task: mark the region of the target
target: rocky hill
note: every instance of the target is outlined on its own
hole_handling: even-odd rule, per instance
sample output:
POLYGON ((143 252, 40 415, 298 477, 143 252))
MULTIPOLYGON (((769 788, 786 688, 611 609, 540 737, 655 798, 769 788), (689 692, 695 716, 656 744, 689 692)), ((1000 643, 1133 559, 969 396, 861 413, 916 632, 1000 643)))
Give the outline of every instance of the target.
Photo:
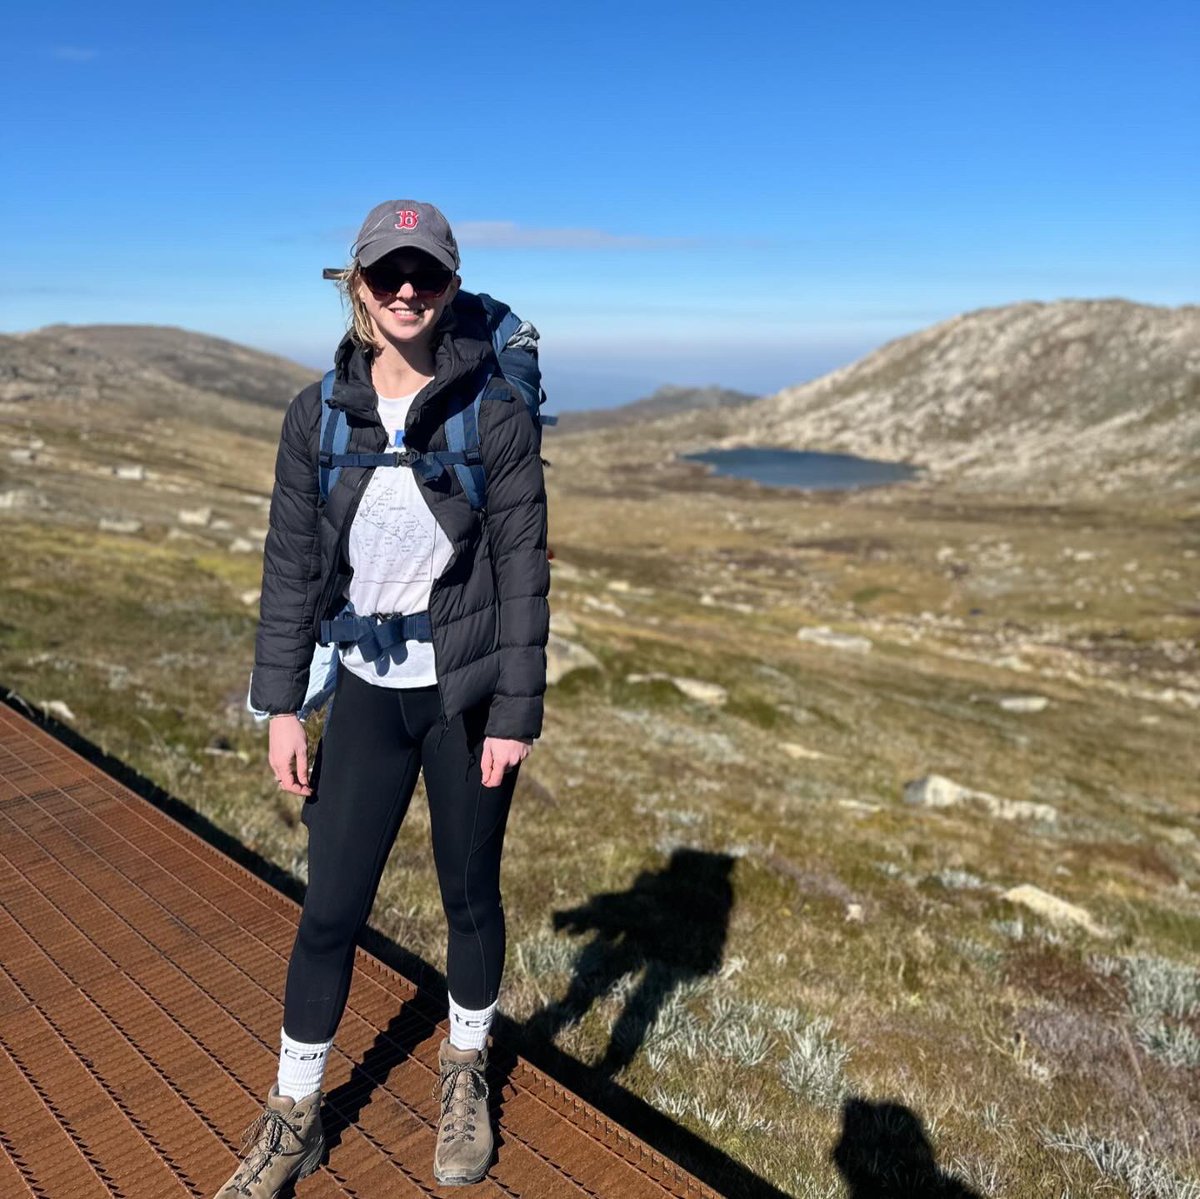
MULTIPOLYGON (((159 415, 187 410, 194 417, 201 398, 234 400, 242 416, 238 424, 263 422, 263 414, 245 411, 244 404, 281 410, 296 391, 312 380, 314 372, 287 360, 228 341, 171 327, 130 325, 98 326, 54 325, 27 334, 0 335, 0 404, 5 407, 45 399, 63 405, 116 403, 129 412, 159 415)), ((222 406, 221 415, 227 420, 234 412, 222 406)))
POLYGON ((552 432, 576 432, 627 425, 687 412, 706 411, 719 408, 735 408, 751 403, 759 397, 754 394, 713 386, 698 388, 667 385, 659 388, 648 397, 612 408, 562 413, 556 426, 547 427, 552 432))
POLYGON ((53 521, 82 522, 123 529, 167 527, 182 507, 207 513, 202 523, 218 541, 252 545, 261 541, 261 518, 246 511, 268 491, 281 419, 286 404, 316 373, 294 363, 223 340, 171 328, 140 326, 52 326, 32 333, 0 337, 0 510, 28 512, 53 521))
POLYGON ((1019 304, 967 313, 890 343, 850 366, 733 411, 672 418, 656 440, 689 450, 709 446, 756 445, 843 452, 922 465, 936 478, 982 487, 1064 482, 1109 491, 1133 485, 1193 485, 1200 481, 1200 306, 1154 307, 1117 300, 1019 304))

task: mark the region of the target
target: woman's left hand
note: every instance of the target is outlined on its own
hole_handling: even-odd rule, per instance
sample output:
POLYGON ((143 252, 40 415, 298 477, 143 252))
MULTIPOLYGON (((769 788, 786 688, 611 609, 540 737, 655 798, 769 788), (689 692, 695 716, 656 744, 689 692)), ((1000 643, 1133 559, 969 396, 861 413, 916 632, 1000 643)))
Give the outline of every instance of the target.
POLYGON ((505 773, 528 756, 532 745, 531 741, 489 737, 484 739, 481 757, 482 782, 484 786, 493 787, 498 786, 502 781, 505 773))

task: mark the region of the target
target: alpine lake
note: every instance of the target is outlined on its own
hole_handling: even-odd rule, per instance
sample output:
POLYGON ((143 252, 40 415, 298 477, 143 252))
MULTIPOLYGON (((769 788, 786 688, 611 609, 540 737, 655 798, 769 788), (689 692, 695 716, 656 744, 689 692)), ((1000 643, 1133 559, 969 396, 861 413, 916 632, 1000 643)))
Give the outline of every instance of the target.
POLYGON ((883 485, 917 477, 920 469, 904 463, 865 459, 853 455, 773 448, 736 447, 729 449, 718 449, 683 455, 684 460, 705 464, 715 474, 754 481, 765 486, 818 490, 853 490, 883 485))

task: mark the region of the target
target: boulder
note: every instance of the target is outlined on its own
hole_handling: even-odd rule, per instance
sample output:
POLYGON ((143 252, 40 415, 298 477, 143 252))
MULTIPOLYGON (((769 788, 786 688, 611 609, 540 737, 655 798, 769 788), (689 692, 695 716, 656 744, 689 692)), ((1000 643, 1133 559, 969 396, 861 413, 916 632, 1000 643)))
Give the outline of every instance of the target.
POLYGON ((565 638, 551 631, 546 648, 547 658, 547 684, 552 685, 557 684, 571 671, 590 668, 600 669, 601 665, 598 659, 584 647, 565 638))
POLYGON ((1062 925, 1067 924, 1082 928, 1094 936, 1105 938, 1113 936, 1111 931, 1098 924, 1085 909, 1046 892, 1031 884, 1022 884, 1004 893, 1003 898, 1007 901, 1024 907, 1056 924, 1062 925))
POLYGON ((625 681, 633 684, 656 681, 669 682, 686 697, 712 706, 719 706, 727 702, 728 694, 725 688, 717 684, 692 678, 672 676, 662 672, 652 672, 627 675, 625 681))
POLYGON ((98 523, 99 531, 129 535, 141 532, 143 527, 142 522, 131 518, 101 518, 98 523))
POLYGON ((982 807, 989 815, 1006 820, 1038 820, 1050 823, 1057 822, 1058 812, 1052 806, 1035 802, 1002 798, 983 791, 966 787, 944 776, 931 774, 905 784, 904 801, 909 805, 937 809, 942 809, 967 804, 982 807))
POLYGON ((30 488, 20 488, 7 491, 0 492, 0 510, 17 510, 44 509, 49 507, 49 501, 39 492, 30 488))
POLYGON ((1005 711, 1016 713, 1033 713, 1040 712, 1046 709, 1049 703, 1048 698, 1040 695, 1016 695, 1002 697, 996 702, 1005 711))
POLYGON ((799 640, 829 648, 858 653, 865 653, 871 650, 872 642, 865 637, 833 631, 826 626, 805 627, 798 632, 799 640))
POLYGON ((551 611, 549 622, 550 630, 567 637, 578 635, 578 627, 575 621, 569 614, 559 611, 551 611))
POLYGON ((804 746, 798 743, 785 741, 780 743, 780 747, 787 756, 796 760, 814 760, 828 758, 830 755, 804 746))
POLYGON ((113 466, 112 473, 117 479, 128 481, 144 481, 146 477, 146 470, 143 464, 113 466))
POLYGON ((194 509, 179 509, 177 515, 178 523, 185 526, 206 527, 212 519, 213 511, 212 507, 201 507, 194 509))

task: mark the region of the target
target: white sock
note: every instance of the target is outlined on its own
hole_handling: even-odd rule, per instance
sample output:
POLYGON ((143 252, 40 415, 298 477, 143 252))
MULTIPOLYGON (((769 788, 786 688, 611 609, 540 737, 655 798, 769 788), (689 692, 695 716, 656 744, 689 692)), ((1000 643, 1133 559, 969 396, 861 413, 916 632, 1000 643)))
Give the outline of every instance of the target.
POLYGON ((450 1043, 453 1048, 460 1050, 478 1050, 486 1047, 487 1039, 497 1006, 495 1002, 485 1009, 475 1010, 463 1008, 451 996, 449 1000, 450 1022, 450 1043))
POLYGON ((292 1039, 281 1028, 281 1044, 277 1088, 279 1093, 298 1101, 320 1089, 332 1040, 319 1043, 306 1043, 292 1039))

